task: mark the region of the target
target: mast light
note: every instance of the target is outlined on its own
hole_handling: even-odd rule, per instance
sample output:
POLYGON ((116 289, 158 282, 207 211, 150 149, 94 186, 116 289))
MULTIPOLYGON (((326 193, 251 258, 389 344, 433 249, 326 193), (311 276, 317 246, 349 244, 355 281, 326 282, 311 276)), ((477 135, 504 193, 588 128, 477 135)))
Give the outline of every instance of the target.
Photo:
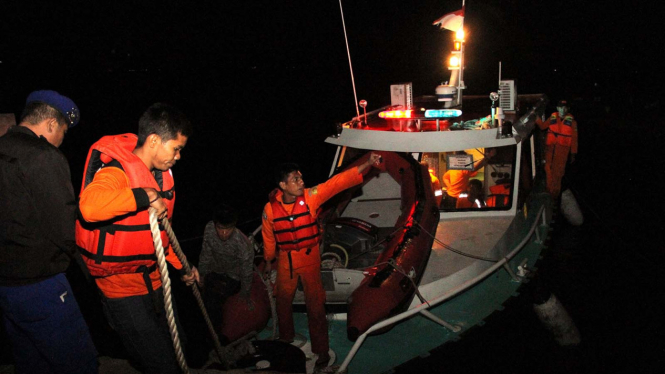
POLYGON ((460 60, 457 56, 453 55, 449 60, 449 68, 454 69, 459 69, 460 64, 460 60))
POLYGON ((461 28, 457 30, 456 35, 456 39, 459 41, 464 41, 465 34, 463 29, 461 28))

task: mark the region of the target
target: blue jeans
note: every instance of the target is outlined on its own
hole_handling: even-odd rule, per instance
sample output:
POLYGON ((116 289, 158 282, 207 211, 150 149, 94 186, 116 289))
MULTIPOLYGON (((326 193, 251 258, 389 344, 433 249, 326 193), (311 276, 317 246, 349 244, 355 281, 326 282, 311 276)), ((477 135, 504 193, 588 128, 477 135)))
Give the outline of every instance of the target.
POLYGON ((59 274, 43 281, 34 284, 13 287, 5 286, 0 288, 0 308, 3 312, 3 320, 13 352, 16 373, 98 373, 97 352, 92 341, 88 328, 83 318, 69 283, 64 274, 59 274))
MULTIPOLYGON (((157 306, 150 294, 120 298, 103 298, 104 311, 111 327, 118 333, 125 348, 133 361, 140 366, 139 369, 145 373, 166 374, 171 373, 175 374, 182 372, 177 362, 164 308, 162 287, 155 291, 157 306)), ((181 346, 185 346, 184 335, 180 333, 181 346)), ((174 303, 174 314, 177 316, 174 303)), ((178 326, 179 333, 182 329, 178 326)))

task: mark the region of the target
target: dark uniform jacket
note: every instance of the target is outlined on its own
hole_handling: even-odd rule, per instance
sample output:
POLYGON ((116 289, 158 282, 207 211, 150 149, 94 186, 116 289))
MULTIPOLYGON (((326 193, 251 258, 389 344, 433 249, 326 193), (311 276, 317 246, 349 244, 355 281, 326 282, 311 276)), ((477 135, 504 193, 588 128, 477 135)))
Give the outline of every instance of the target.
POLYGON ((63 154, 43 137, 39 137, 27 127, 17 126, 0 138, 0 286, 17 286, 38 282, 59 273, 66 272, 71 257, 66 252, 73 253, 76 204, 68 163, 63 154))

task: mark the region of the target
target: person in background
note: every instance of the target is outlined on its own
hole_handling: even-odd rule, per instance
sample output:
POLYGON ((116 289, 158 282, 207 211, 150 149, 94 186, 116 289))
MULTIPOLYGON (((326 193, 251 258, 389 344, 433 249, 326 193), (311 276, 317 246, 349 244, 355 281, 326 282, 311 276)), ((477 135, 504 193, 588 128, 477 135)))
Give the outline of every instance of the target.
POLYGON ((475 208, 482 208, 486 206, 483 196, 482 186, 483 186, 481 181, 477 179, 471 179, 468 184, 467 190, 459 195, 456 205, 456 209, 475 208))
POLYGON ((443 195, 443 191, 442 191, 440 182, 438 177, 437 177, 433 168, 429 167, 429 165, 426 161, 422 161, 420 165, 427 167, 431 182, 431 184, 435 198, 437 208, 440 207, 443 195))
POLYGON ((96 373, 98 369, 97 352, 70 285, 64 274, 72 258, 78 256, 74 243, 74 228, 76 217, 76 204, 68 162, 58 148, 62 143, 68 130, 78 124, 80 116, 78 108, 72 100, 52 90, 34 91, 29 95, 18 126, 11 127, 0 139, 0 307, 6 332, 12 348, 16 373, 96 373))
POLYGON ((238 214, 235 209, 227 205, 222 205, 216 210, 213 220, 206 225, 204 232, 202 249, 199 260, 199 273, 205 287, 204 300, 214 326, 219 326, 222 306, 227 298, 239 292, 241 297, 245 300, 251 309, 253 305, 251 299, 251 289, 253 278, 254 250, 248 238, 236 227, 238 214))
POLYGON ((569 160, 573 164, 578 150, 578 137, 577 124, 572 114, 569 113, 569 106, 566 100, 562 100, 557 103, 557 112, 552 113, 548 120, 543 121, 539 118, 536 122, 540 129, 546 131, 545 160, 546 183, 548 191, 555 199, 559 197, 561 190, 561 181, 565 173, 566 166, 569 160))
POLYGON ((509 206, 510 200, 510 195, 512 182, 507 179, 500 179, 502 180, 497 180, 495 185, 489 187, 490 193, 486 200, 487 207, 505 207, 509 206))
MULTIPOLYGON (((446 188, 443 198, 443 208, 448 209, 455 209, 457 205, 457 200, 460 194, 468 188, 469 179, 476 176, 479 170, 487 164, 491 158, 496 154, 496 150, 493 149, 487 150, 484 158, 475 162, 473 170, 448 170, 443 177, 443 182, 446 188)), ((461 151, 463 155, 466 152, 461 151)))
MULTIPOLYGON (((127 134, 104 137, 92 145, 86 162, 79 203, 80 217, 76 225, 76 239, 84 259, 102 294, 103 309, 112 328, 116 330, 132 360, 146 373, 179 373, 180 369, 176 359, 164 309, 162 284, 149 224, 149 207, 154 209, 159 220, 171 219, 175 200, 174 181, 171 169, 181 157, 181 152, 193 130, 191 124, 182 112, 166 104, 159 103, 151 105, 139 119, 138 135, 127 134)), ((161 237, 168 263, 181 272, 181 279, 190 285, 199 279, 196 267, 188 276, 172 249, 166 232, 161 227, 161 237)))
POLYGON ((295 335, 292 311, 292 304, 299 279, 303 286, 312 348, 312 352, 318 356, 315 365, 319 367, 326 366, 330 360, 327 321, 324 307, 325 301, 325 293, 321 280, 321 268, 319 247, 320 235, 319 228, 316 220, 319 207, 328 200, 340 192, 363 182, 363 172, 371 165, 380 161, 379 154, 371 153, 366 162, 334 176, 326 182, 311 188, 306 188, 298 165, 291 163, 280 165, 276 171, 276 180, 278 187, 269 194, 269 202, 265 205, 262 217, 262 232, 264 243, 265 274, 270 274, 272 261, 277 259, 276 300, 280 341, 293 342, 295 335))

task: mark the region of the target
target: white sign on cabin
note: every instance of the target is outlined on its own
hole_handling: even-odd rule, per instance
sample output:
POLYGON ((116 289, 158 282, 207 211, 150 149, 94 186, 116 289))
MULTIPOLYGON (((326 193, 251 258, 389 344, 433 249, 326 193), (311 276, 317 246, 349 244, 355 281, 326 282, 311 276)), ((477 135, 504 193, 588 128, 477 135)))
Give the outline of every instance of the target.
POLYGON ((473 170, 474 163, 473 160, 473 155, 465 154, 467 155, 447 155, 447 159, 446 161, 448 170, 473 170))

